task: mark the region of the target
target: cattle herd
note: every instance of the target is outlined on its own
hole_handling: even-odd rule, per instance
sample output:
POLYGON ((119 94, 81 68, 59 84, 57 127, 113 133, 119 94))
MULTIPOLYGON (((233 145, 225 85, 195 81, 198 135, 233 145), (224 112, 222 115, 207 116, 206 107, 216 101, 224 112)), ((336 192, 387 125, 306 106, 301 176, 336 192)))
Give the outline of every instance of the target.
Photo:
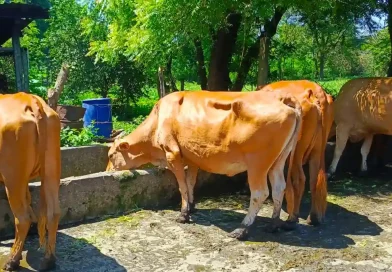
MULTIPOLYGON (((375 134, 392 135, 392 78, 355 78, 345 83, 335 101, 316 83, 306 80, 281 81, 257 88, 255 92, 215 92, 203 91, 171 93, 160 99, 142 124, 133 132, 121 139, 115 140, 108 153, 109 162, 106 171, 133 169, 148 163, 170 169, 176 177, 181 195, 181 212, 176 221, 180 223, 188 223, 191 213, 195 212, 194 189, 198 170, 231 176, 247 171, 251 194, 248 212, 238 228, 228 235, 233 238, 244 239, 269 193, 267 177, 271 185, 273 204, 272 221, 265 231, 274 232, 279 228, 290 230, 295 228, 298 220, 301 201, 305 186, 304 164, 309 164, 309 181, 312 201, 307 223, 317 225, 323 222, 327 204, 327 178, 333 176, 348 139, 355 142, 364 139, 361 149, 362 160, 361 171, 367 171, 366 160, 375 134), (325 150, 328 139, 336 134, 336 145, 332 162, 327 174, 325 170, 325 150), (280 224, 280 213, 284 196, 287 203, 288 219, 280 224), (288 170, 286 180, 283 172, 287 160, 288 170)), ((38 228, 40 246, 45 247, 45 254, 40 267, 41 271, 54 269, 56 260, 55 256, 56 236, 60 216, 59 193, 61 164, 60 151, 60 123, 58 115, 40 97, 25 93, 0 95, 0 180, 4 183, 10 206, 15 218, 16 235, 9 258, 3 269, 9 271, 19 268, 25 240, 31 223, 38 221, 38 228), (41 177, 40 208, 38 220, 32 210, 28 181, 37 177, 41 177)))

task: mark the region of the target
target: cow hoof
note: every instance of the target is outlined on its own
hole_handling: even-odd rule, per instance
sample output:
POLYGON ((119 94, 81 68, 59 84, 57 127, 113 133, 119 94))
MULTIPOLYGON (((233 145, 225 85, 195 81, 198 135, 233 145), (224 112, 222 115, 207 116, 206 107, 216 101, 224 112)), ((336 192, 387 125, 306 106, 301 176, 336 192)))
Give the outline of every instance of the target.
POLYGON ((177 217, 176 222, 179 223, 183 224, 185 223, 189 223, 190 219, 190 218, 189 214, 181 214, 179 215, 181 216, 177 217))
POLYGON ((18 260, 19 261, 14 260, 10 260, 3 266, 3 270, 6 271, 14 271, 18 269, 20 265, 20 261, 18 260))
POLYGON ((234 238, 239 240, 243 240, 247 237, 249 232, 247 227, 243 226, 242 226, 229 233, 228 235, 229 237, 234 238))
POLYGON ((39 268, 38 271, 48 271, 52 270, 56 268, 56 259, 52 254, 52 256, 48 258, 44 258, 41 263, 39 268))
POLYGON ((332 181, 336 180, 335 179, 335 174, 333 173, 327 172, 326 177, 327 175, 327 180, 332 181))
POLYGON ((322 219, 318 218, 320 217, 316 215, 318 214, 311 213, 307 218, 306 223, 307 221, 307 224, 315 226, 319 226, 321 223, 322 219))
POLYGON ((297 227, 297 222, 295 221, 285 221, 281 228, 285 231, 291 231, 296 229, 297 227))

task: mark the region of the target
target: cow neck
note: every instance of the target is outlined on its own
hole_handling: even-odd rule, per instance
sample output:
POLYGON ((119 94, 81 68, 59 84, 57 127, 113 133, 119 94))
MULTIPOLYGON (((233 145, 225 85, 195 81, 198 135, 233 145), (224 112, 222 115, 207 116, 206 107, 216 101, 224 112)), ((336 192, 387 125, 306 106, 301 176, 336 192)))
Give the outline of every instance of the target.
POLYGON ((147 120, 141 124, 131 133, 124 138, 133 148, 137 153, 150 153, 152 148, 152 141, 151 143, 152 136, 152 132, 150 128, 148 120, 147 120))

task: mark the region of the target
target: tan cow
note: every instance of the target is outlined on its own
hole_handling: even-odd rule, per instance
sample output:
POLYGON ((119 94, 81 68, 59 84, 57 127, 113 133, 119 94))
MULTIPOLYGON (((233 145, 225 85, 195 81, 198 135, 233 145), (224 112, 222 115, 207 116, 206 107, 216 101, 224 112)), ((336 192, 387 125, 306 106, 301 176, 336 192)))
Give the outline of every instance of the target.
POLYGON ((320 85, 307 80, 296 80, 292 81, 283 81, 275 82, 257 89, 262 92, 274 92, 278 91, 291 94, 295 96, 301 104, 302 110, 302 126, 300 134, 301 135, 294 152, 294 159, 293 166, 288 176, 286 188, 286 198, 289 217, 284 226, 287 231, 295 228, 298 221, 301 200, 303 195, 306 180, 303 168, 303 165, 309 162, 309 174, 312 199, 311 210, 308 219, 308 224, 318 225, 323 219, 325 214, 327 203, 327 187, 325 171, 325 149, 328 137, 333 120, 333 114, 332 97, 326 94, 320 85))
POLYGON ((233 231, 229 236, 240 239, 245 237, 262 204, 269 194, 267 183, 268 174, 273 191, 274 210, 272 216, 273 222, 268 230, 277 230, 285 186, 284 174, 283 172, 285 161, 296 142, 301 122, 301 108, 297 100, 293 96, 273 94, 266 95, 259 92, 246 93, 236 92, 218 92, 198 91, 196 92, 178 92, 172 93, 159 100, 146 120, 133 132, 120 140, 116 140, 108 152, 110 162, 107 167, 116 170, 133 169, 149 162, 162 167, 167 166, 175 175, 178 182, 182 199, 181 212, 177 222, 184 223, 189 221, 189 217, 194 205, 193 191, 197 174, 199 168, 208 172, 233 176, 244 171, 248 171, 248 178, 251 194, 249 210, 240 227, 233 231), (183 169, 188 166, 187 174, 183 169))
POLYGON ((332 177, 336 171, 337 165, 345 147, 348 139, 352 142, 358 142, 364 139, 361 149, 362 162, 361 167, 361 174, 367 173, 367 159, 374 135, 379 134, 392 135, 392 78, 372 77, 368 78, 359 78, 350 80, 343 85, 334 103, 334 107, 336 128, 336 145, 332 162, 328 171, 328 176, 332 177))
POLYGON ((59 202, 60 166, 60 123, 58 115, 40 97, 22 92, 14 94, 0 95, 0 168, 1 180, 4 184, 11 209, 15 218, 16 235, 9 258, 3 269, 9 271, 16 270, 19 266, 25 241, 31 222, 36 220, 30 205, 31 199, 28 187, 29 180, 39 177, 41 178, 40 205, 40 211, 38 227, 40 245, 46 247, 44 258, 41 263, 40 270, 44 271, 55 267, 55 249, 57 228, 60 214, 59 202), (48 243, 46 243, 46 229, 48 233, 48 243))

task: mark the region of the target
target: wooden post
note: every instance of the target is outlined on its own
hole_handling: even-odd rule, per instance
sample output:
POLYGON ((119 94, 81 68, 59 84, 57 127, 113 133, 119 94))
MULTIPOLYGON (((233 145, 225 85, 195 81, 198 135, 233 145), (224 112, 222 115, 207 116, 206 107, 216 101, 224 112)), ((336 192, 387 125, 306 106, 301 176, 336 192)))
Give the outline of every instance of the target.
POLYGON ((21 48, 22 63, 23 73, 23 79, 22 86, 25 91, 29 92, 29 63, 28 52, 27 48, 21 48))
POLYGON ((14 63, 16 79, 16 88, 17 92, 26 91, 28 92, 28 90, 24 90, 23 87, 23 72, 22 61, 20 45, 20 30, 19 21, 15 21, 15 24, 12 35, 12 42, 14 54, 14 63))
POLYGON ((57 107, 58 101, 62 92, 64 88, 64 86, 68 78, 69 72, 69 66, 65 63, 64 62, 57 77, 56 82, 54 88, 49 88, 48 91, 48 104, 53 110, 57 111, 57 107))

